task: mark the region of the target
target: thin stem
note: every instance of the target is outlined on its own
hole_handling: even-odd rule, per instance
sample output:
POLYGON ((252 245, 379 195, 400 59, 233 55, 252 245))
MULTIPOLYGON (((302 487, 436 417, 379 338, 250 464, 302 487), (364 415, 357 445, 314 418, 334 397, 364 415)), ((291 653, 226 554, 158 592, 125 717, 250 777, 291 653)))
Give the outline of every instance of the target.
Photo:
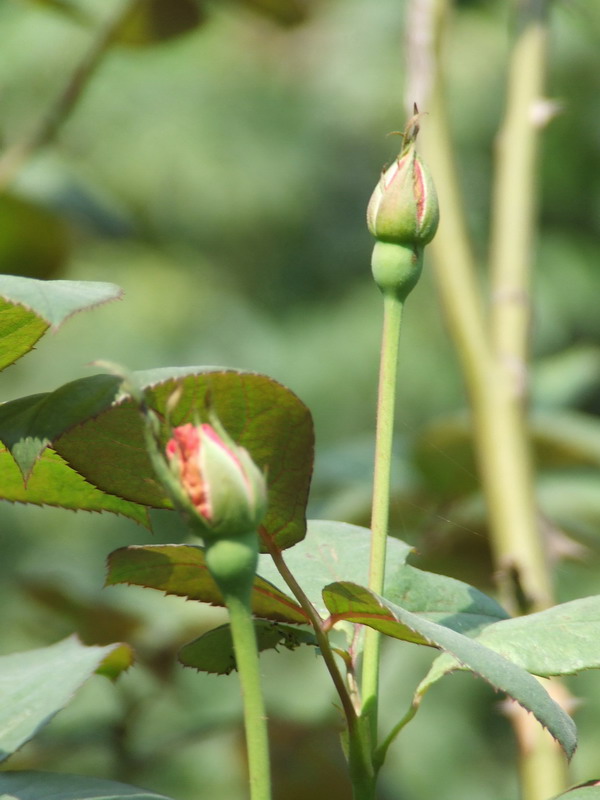
POLYGON ((244 721, 248 762, 250 793, 251 800, 271 800, 269 746, 266 713, 260 679, 258 650, 253 619, 249 601, 231 593, 225 597, 225 603, 228 610, 234 648, 235 659, 241 685, 244 711, 244 721))
POLYGON ((118 12, 100 29, 81 59, 67 79, 66 83, 30 133, 8 148, 0 157, 0 190, 8 186, 15 178, 20 170, 32 155, 44 146, 51 142, 62 125, 76 106, 113 40, 115 33, 124 20, 141 0, 125 0, 118 12))
MULTIPOLYGON (((380 595, 383 591, 388 527, 394 414, 399 342, 403 305, 402 301, 390 293, 384 295, 384 310, 378 394, 372 514, 371 522, 372 540, 369 573, 369 588, 380 595)), ((368 627, 365 631, 362 683, 363 712, 369 717, 372 743, 376 743, 377 731, 380 647, 380 633, 368 627)))
POLYGON ((333 652, 328 637, 323 628, 323 620, 301 588, 286 564, 281 551, 270 537, 263 536, 262 541, 267 547, 275 565, 306 614, 313 628, 323 658, 341 702, 349 731, 355 728, 357 715, 345 682, 337 666, 333 652))
POLYGON ((374 755, 374 762, 377 769, 384 763, 389 747, 393 742, 404 727, 413 719, 420 707, 420 697, 415 695, 408 710, 398 723, 394 726, 388 735, 384 740, 377 748, 374 755))

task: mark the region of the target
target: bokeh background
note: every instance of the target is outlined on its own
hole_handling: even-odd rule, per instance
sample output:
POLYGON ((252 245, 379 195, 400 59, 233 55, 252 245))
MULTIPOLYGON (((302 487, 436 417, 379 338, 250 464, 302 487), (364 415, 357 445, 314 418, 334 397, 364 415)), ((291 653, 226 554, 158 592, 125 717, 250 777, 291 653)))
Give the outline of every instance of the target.
MULTIPOLYGON (((34 277, 113 281, 125 289, 124 300, 72 319, 2 376, 2 399, 44 391, 89 373, 94 359, 112 359, 135 369, 180 365, 220 365, 262 371, 291 387, 314 412, 318 452, 309 515, 368 524, 381 300, 369 277, 372 242, 364 224, 365 207, 383 164, 391 160, 399 141, 385 135, 404 126, 406 8, 399 0, 143 0, 48 146, 38 149, 0 194, 0 271, 34 277)), ((174 664, 177 647, 222 620, 221 612, 135 588, 102 588, 105 558, 113 548, 132 543, 181 541, 182 531, 158 513, 153 535, 122 519, 6 505, 0 508, 2 653, 47 645, 76 630, 87 643, 129 640, 138 651, 138 664, 115 685, 95 677, 46 730, 9 762, 8 766, 85 773, 136 783, 181 799, 241 800, 245 795, 238 679, 195 674, 174 664)), ((548 88, 562 110, 543 133, 533 335, 533 406, 541 411, 560 411, 565 425, 580 423, 580 444, 540 473, 539 496, 551 524, 559 600, 599 592, 600 459, 600 5, 581 0, 553 3, 548 88)), ((491 588, 491 567, 476 476, 462 442, 444 446, 446 432, 465 413, 465 392, 428 265, 408 305, 402 343, 392 531, 418 548, 413 563, 491 588)), ((410 728, 393 748, 381 778, 381 799, 414 800, 424 798, 499 800, 517 797, 513 736, 495 694, 470 675, 454 675, 433 689, 410 728)), ((449 20, 446 60, 451 120, 469 219, 484 288, 494 139, 502 118, 506 66, 515 5, 505 0, 461 0, 449 20)), ((0 129, 4 148, 16 145, 43 118, 107 18, 119 7, 113 0, 3 0, 0 4, 0 129)), ((264 655, 263 666, 272 725, 277 798, 345 798, 350 796, 337 737, 341 719, 322 664, 313 651, 264 655)), ((433 654, 391 642, 385 652, 383 725, 397 722, 433 654)), ((592 673, 571 679, 571 690, 585 700, 577 714, 582 743, 573 763, 573 780, 600 777, 600 676, 592 673)))

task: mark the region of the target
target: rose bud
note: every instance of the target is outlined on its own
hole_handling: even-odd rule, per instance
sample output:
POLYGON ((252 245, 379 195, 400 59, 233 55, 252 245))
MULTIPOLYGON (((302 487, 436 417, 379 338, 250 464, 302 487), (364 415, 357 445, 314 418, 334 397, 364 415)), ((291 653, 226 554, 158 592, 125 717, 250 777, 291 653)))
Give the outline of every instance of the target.
POLYGON ((188 423, 173 429, 172 436, 166 447, 166 453, 171 469, 206 533, 225 536, 236 536, 256 531, 266 512, 267 502, 267 493, 265 477, 261 470, 255 465, 246 449, 236 444, 215 420, 214 424, 195 425, 188 423))
POLYGON ((367 224, 370 231, 378 240, 373 255, 373 272, 376 281, 382 291, 395 293, 403 300, 415 284, 420 274, 423 247, 431 241, 437 229, 439 220, 439 209, 436 191, 428 170, 417 154, 415 143, 418 128, 418 111, 409 122, 403 135, 404 147, 396 160, 383 174, 370 200, 367 211, 367 224))

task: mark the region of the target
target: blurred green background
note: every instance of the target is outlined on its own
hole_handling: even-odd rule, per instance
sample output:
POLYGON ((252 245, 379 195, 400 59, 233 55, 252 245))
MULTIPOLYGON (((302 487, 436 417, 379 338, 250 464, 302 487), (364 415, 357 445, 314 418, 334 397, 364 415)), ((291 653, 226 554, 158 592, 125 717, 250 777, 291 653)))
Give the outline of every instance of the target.
MULTIPOLYGON (((174 365, 221 365, 265 372, 293 389, 314 412, 318 453, 309 515, 368 524, 381 300, 369 277, 371 242, 364 223, 365 206, 383 165, 393 157, 399 141, 384 135, 403 127, 406 3, 382 0, 144 0, 53 141, 33 157, 0 197, 0 271, 37 277, 113 281, 125 289, 125 300, 72 319, 2 377, 2 399, 48 390, 88 373, 95 358, 115 360, 135 369, 174 365)), ((102 588, 105 557, 113 548, 131 543, 181 541, 183 533, 167 515, 156 515, 154 535, 116 518, 6 505, 0 509, 2 653, 50 644, 76 629, 86 642, 132 641, 140 661, 116 686, 96 677, 49 727, 7 765, 91 774, 137 783, 180 799, 245 797, 237 678, 197 675, 174 664, 176 647, 223 620, 223 613, 136 588, 102 588)), ((600 476, 600 5, 566 0, 553 4, 548 95, 562 106, 544 134, 533 340, 533 403, 540 415, 540 500, 548 525, 560 601, 599 592, 600 476)), ((491 588, 485 521, 465 433, 463 384, 428 266, 408 305, 402 339, 393 532, 418 547, 414 563, 491 588)), ((517 796, 512 733, 491 690, 468 675, 455 675, 431 691, 419 715, 392 750, 381 779, 381 799, 508 800, 517 796)), ((448 32, 446 59, 453 132, 474 243, 484 272, 494 137, 502 118, 506 61, 513 24, 507 0, 457 1, 448 32)), ((5 148, 19 142, 45 114, 106 18, 119 6, 111 0, 3 0, 0 4, 0 131, 5 148)), ((350 796, 336 734, 341 720, 322 664, 312 651, 264 655, 263 666, 273 730, 276 798, 345 798, 350 796)), ((388 643, 384 665, 383 725, 397 722, 433 654, 399 643, 388 643)), ((600 677, 590 672, 569 682, 584 704, 576 715, 582 742, 573 764, 573 780, 599 777, 600 677)))

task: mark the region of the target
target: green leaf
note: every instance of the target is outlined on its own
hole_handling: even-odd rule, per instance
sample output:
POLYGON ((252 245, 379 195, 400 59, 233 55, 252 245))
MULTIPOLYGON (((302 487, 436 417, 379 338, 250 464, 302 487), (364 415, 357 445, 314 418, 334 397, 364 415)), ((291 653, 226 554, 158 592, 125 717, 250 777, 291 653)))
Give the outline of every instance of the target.
POLYGON ((170 800, 166 796, 156 794, 140 788, 116 782, 85 776, 29 771, 0 772, 0 800, 42 800, 100 800, 170 800))
MULTIPOLYGON (((179 652, 179 661, 185 666, 191 667, 203 672, 227 675, 236 668, 232 636, 230 626, 226 624, 210 631, 183 647, 179 652)), ((280 645, 291 651, 303 644, 317 645, 314 634, 309 631, 275 623, 256 620, 254 624, 259 652, 271 649, 277 650, 280 645)))
POLYGON ((466 583, 443 575, 423 571, 405 563, 387 582, 384 594, 385 598, 407 610, 459 632, 473 636, 483 627, 509 618, 509 614, 493 599, 466 583))
MULTIPOLYGON (((248 451, 257 465, 268 473, 269 505, 263 526, 266 534, 272 536, 279 547, 285 548, 302 539, 305 533, 305 510, 312 471, 314 440, 312 420, 309 410, 290 390, 266 376, 248 372, 211 368, 170 368, 135 374, 135 378, 146 390, 147 402, 163 419, 166 415, 167 402, 177 388, 181 393, 179 401, 171 416, 172 426, 195 421, 198 415, 202 416, 208 401, 230 436, 248 451)), ((159 508, 171 508, 171 502, 156 481, 145 448, 141 420, 137 409, 130 399, 126 399, 66 432, 52 444, 69 464, 98 488, 131 501, 159 508)), ((162 435, 165 445, 170 433, 165 424, 162 435)))
POLYGON ((33 312, 55 330, 70 316, 82 310, 88 310, 102 304, 122 297, 122 290, 116 285, 102 282, 68 281, 62 280, 46 281, 9 275, 0 275, 0 296, 9 303, 25 307, 33 312))
MULTIPOLYGON (((576 731, 573 721, 549 696, 538 681, 523 669, 478 642, 444 626, 434 623, 385 600, 363 587, 344 582, 332 584, 324 589, 324 599, 334 621, 344 620, 367 625, 389 636, 407 641, 439 648, 455 657, 466 668, 488 681, 496 690, 503 691, 532 713, 561 745, 570 758, 576 748, 576 731)), ((417 694, 423 694, 430 686, 426 679, 418 688, 417 694)))
MULTIPOLYGON (((204 550, 201 546, 181 545, 144 545, 122 548, 111 553, 108 559, 108 573, 105 585, 125 583, 152 588, 171 594, 220 606, 224 605, 221 594, 206 567, 204 550)), ((252 611, 257 616, 273 620, 294 623, 307 623, 307 617, 296 601, 264 579, 257 577, 254 584, 252 599, 252 611)))
POLYGON ((29 477, 36 460, 48 445, 71 427, 98 414, 112 404, 118 395, 121 383, 120 379, 110 375, 94 375, 65 384, 53 392, 23 397, 0 406, 0 438, 11 452, 25 478, 29 477))
POLYGON ((499 653, 530 672, 543 677, 573 674, 582 670, 600 668, 600 594, 568 602, 537 613, 498 622, 483 629, 477 636, 477 641, 499 653))
POLYGON ((103 647, 85 647, 75 637, 71 637, 48 647, 0 657, 0 760, 4 760, 30 739, 42 728, 69 702, 73 695, 83 684, 120 645, 116 644, 103 647))
MULTIPOLYGON (((368 529, 347 523, 324 520, 308 520, 307 532, 303 541, 297 544, 284 555, 286 563, 307 596, 319 613, 327 615, 327 609, 322 596, 323 587, 335 580, 346 580, 358 583, 366 583, 368 579, 371 533, 368 529)), ((410 546, 400 540, 389 538, 386 566, 386 581, 391 580, 396 570, 403 564, 411 550, 410 546)), ((258 573, 283 591, 287 591, 287 586, 269 555, 260 555, 258 573)))
POLYGON ((47 330, 49 326, 47 322, 39 317, 34 312, 0 298, 0 369, 3 369, 16 361, 32 349, 35 344, 47 330))
POLYGON ((129 644, 124 643, 116 646, 103 660, 96 670, 96 674, 102 675, 113 681, 123 672, 129 669, 133 664, 135 660, 135 655, 133 650, 129 644))
POLYGON ((53 506, 72 510, 83 510, 93 512, 110 512, 130 518, 146 528, 150 527, 148 511, 146 507, 103 492, 88 483, 79 474, 69 467, 61 457, 50 449, 46 450, 36 464, 32 474, 26 484, 19 469, 10 453, 2 448, 0 452, 0 498, 14 502, 53 506))
POLYGON ((122 292, 117 286, 107 283, 72 281, 46 281, 9 275, 0 275, 0 370, 13 363, 32 349, 35 344, 50 326, 56 330, 68 317, 79 311, 90 309, 98 305, 121 297, 122 292))
POLYGON ((552 799, 554 800, 600 800, 600 781, 594 781, 587 784, 576 787, 552 799))

